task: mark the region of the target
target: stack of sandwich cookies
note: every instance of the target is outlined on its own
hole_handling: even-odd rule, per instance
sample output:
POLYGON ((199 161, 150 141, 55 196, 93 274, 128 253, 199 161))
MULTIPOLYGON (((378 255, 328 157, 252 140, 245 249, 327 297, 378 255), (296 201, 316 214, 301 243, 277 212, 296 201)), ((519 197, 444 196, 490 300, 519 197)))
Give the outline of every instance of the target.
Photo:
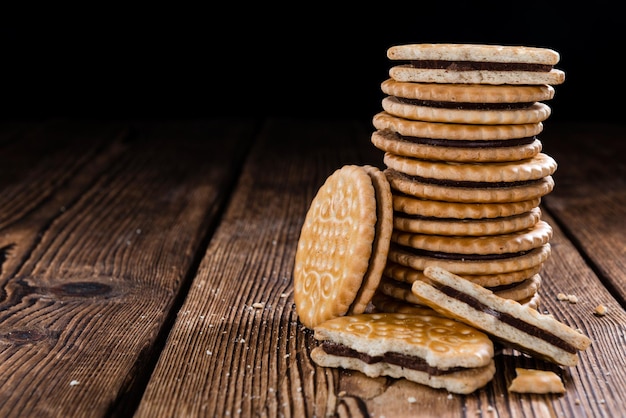
POLYGON ((415 274, 398 273, 399 267, 421 273, 429 265, 439 265, 495 292, 500 296, 537 307, 541 265, 549 258, 552 229, 541 219, 540 202, 554 187, 553 175, 557 167, 555 160, 542 151, 542 144, 538 137, 551 113, 551 108, 544 103, 554 97, 554 86, 564 82, 564 72, 553 67, 559 62, 559 54, 549 49, 517 46, 454 44, 412 44, 390 47, 387 52, 388 58, 400 62, 389 70, 390 77, 380 85, 386 96, 382 102, 383 111, 374 116, 373 124, 376 129, 371 138, 373 144, 384 152, 385 173, 393 191, 394 229, 389 254, 388 268, 378 290, 390 297, 404 295, 403 301, 414 301, 407 282, 398 277, 417 279, 415 274))

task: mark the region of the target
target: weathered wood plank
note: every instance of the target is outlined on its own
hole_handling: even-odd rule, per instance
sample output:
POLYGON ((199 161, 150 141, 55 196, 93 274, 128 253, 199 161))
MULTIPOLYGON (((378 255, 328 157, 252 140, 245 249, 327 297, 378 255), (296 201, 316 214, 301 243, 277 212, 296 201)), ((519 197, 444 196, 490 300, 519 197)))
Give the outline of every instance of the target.
POLYGON ((567 235, 586 256, 601 279, 610 287, 622 306, 626 306, 626 162, 626 125, 574 125, 570 124, 550 128, 543 135, 544 150, 555 158, 559 166, 555 175, 555 190, 544 199, 544 205, 558 220, 567 235))
POLYGON ((379 155, 370 152, 369 127, 354 128, 347 124, 318 124, 312 121, 300 123, 282 121, 268 125, 248 161, 232 201, 206 253, 137 412, 136 417, 215 416, 405 416, 409 414, 442 417, 473 416, 612 416, 624 410, 624 359, 620 351, 610 347, 621 347, 626 315, 558 226, 558 222, 546 214, 545 219, 554 224, 553 255, 545 265, 542 309, 594 337, 593 347, 581 355, 581 365, 565 369, 506 350, 497 356, 498 375, 486 388, 468 396, 451 395, 402 380, 368 378, 356 372, 320 368, 311 362, 309 354, 315 343, 310 332, 299 325, 293 304, 291 276, 299 231, 312 197, 327 175, 345 163, 377 163, 379 155), (565 396, 510 396, 506 390, 518 366, 548 368, 562 375, 569 390, 565 396), (571 304, 556 300, 559 292, 578 294, 581 303, 571 304), (608 304, 611 314, 601 319, 592 314, 597 303, 608 304))
POLYGON ((0 226, 0 247, 5 248, 0 284, 0 413, 4 417, 20 416, 97 417, 134 409, 132 398, 147 373, 155 343, 195 262, 195 256, 228 194, 254 126, 217 121, 212 123, 192 122, 137 124, 120 136, 120 131, 97 125, 79 129, 73 124, 28 131, 33 140, 8 142, 2 154, 11 176, 2 178, 3 193, 0 198, 3 216, 0 226))

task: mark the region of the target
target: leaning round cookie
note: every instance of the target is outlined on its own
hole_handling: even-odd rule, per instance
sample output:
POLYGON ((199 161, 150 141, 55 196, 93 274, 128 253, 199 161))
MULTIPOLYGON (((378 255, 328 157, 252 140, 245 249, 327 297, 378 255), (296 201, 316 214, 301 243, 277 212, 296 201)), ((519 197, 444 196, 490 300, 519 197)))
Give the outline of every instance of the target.
POLYGON ((483 182, 455 182, 451 181, 445 182, 434 182, 428 179, 418 178, 389 168, 384 171, 393 190, 408 195, 423 199, 453 202, 480 203, 503 203, 520 202, 543 197, 554 189, 554 181, 551 175, 534 181, 512 182, 508 184, 494 183, 490 185, 483 182))
POLYGON ((490 125, 504 125, 537 123, 546 120, 551 114, 551 108, 546 104, 539 102, 532 103, 525 107, 504 109, 496 108, 477 109, 471 108, 454 108, 432 105, 414 104, 408 100, 392 96, 388 96, 382 99, 382 109, 392 115, 406 119, 431 122, 490 125))
POLYGON ((377 208, 375 190, 370 176, 364 168, 353 165, 347 165, 337 170, 327 178, 312 201, 303 223, 296 251, 294 270, 294 300, 299 318, 303 325, 310 328, 326 320, 346 314, 354 301, 369 267, 373 244, 376 237, 376 218, 377 208))
POLYGON ((390 153, 385 153, 383 161, 387 167, 411 176, 415 176, 426 179, 433 179, 456 182, 475 182, 498 183, 522 182, 541 179, 554 174, 557 168, 557 162, 547 154, 540 153, 529 159, 521 161, 486 163, 450 163, 443 161, 431 161, 405 157, 390 153))
POLYGON ((403 246, 426 251, 459 254, 508 254, 525 252, 545 245, 552 237, 553 231, 551 225, 541 219, 532 228, 507 234, 476 236, 451 236, 410 233, 394 230, 391 237, 391 241, 403 246))
POLYGON ((487 141, 534 137, 543 131, 543 126, 542 122, 510 125, 489 125, 431 122, 411 120, 395 116, 387 112, 383 111, 374 115, 372 122, 377 131, 387 129, 397 132, 402 135, 411 137, 467 141, 472 140, 476 141, 480 140, 487 141))
POLYGON ((390 96, 429 101, 456 103, 529 103, 545 101, 553 99, 555 92, 554 86, 546 85, 496 85, 474 84, 449 84, 400 82, 390 78, 381 83, 381 91, 390 96))
POLYGON ((535 157, 542 149, 542 142, 536 137, 514 139, 483 141, 485 140, 472 141, 468 140, 464 141, 413 137, 404 136, 390 129, 373 131, 370 141, 380 150, 402 156, 422 159, 455 162, 488 162, 517 161, 535 157))
POLYGON ((393 207, 394 211, 403 213, 409 215, 417 215, 423 217, 460 219, 474 219, 499 218, 513 216, 525 213, 539 206, 541 199, 537 198, 522 201, 497 203, 461 203, 422 199, 413 196, 396 193, 392 193, 393 199, 393 207))
POLYGON ((354 300, 349 309, 348 314, 357 314, 365 312, 376 290, 386 263, 393 226, 393 209, 392 196, 390 186, 383 172, 376 167, 367 165, 362 167, 371 178, 374 187, 376 200, 376 217, 377 215, 375 234, 373 246, 373 251, 366 274, 354 300))
POLYGON ((527 229, 533 227, 541 218, 541 209, 537 207, 529 211, 521 214, 498 218, 467 219, 442 218, 413 216, 404 214, 400 212, 396 212, 393 218, 394 228, 399 231, 423 234, 461 236, 479 236, 507 234, 527 229))
POLYGON ((393 244, 390 248, 388 258, 393 262, 421 271, 430 266, 438 266, 459 275, 484 275, 499 274, 529 269, 543 264, 551 254, 551 245, 547 243, 542 246, 523 253, 499 255, 476 255, 441 253, 416 250, 412 248, 393 244))

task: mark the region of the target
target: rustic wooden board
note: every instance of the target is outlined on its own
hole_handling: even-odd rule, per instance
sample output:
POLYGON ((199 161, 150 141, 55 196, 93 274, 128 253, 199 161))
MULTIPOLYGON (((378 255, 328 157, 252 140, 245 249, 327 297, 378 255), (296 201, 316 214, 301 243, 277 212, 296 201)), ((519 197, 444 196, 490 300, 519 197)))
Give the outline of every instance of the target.
POLYGON ((586 125, 582 124, 557 126, 547 129, 543 136, 544 151, 553 156, 559 165, 555 176, 555 190, 544 199, 544 205, 559 221, 567 235, 588 259, 594 270, 612 291, 622 306, 626 306, 626 162, 626 152, 626 125, 586 125))
POLYGON ((553 256, 545 265, 542 310, 593 337, 593 346, 582 355, 580 366, 565 369, 505 350, 496 357, 498 374, 486 388, 468 396, 451 395, 406 381, 382 378, 370 379, 357 372, 320 368, 311 362, 309 352, 316 344, 310 331, 299 326, 293 303, 291 276, 298 235, 309 203, 325 178, 344 163, 380 163, 369 141, 369 126, 354 127, 345 123, 320 124, 310 121, 276 121, 264 129, 248 160, 232 200, 212 240, 174 325, 137 412, 136 417, 217 416, 401 416, 412 415, 442 417, 473 416, 614 416, 626 408, 624 391, 625 365, 621 350, 626 314, 549 214, 545 217, 555 228, 553 256), (564 395, 509 395, 506 390, 518 366, 553 370, 561 374, 569 391, 564 395), (580 304, 558 301, 556 295, 561 292, 579 295, 580 304), (596 303, 608 304, 611 314, 601 318, 593 315, 596 303))
POLYGON ((188 273, 196 267, 196 253, 210 231, 238 173, 254 124, 175 122, 139 124, 123 128, 102 124, 55 123, 32 127, 0 142, 2 169, 0 203, 0 242, 2 267, 0 285, 0 417, 30 416, 93 417, 121 414, 134 410, 133 399, 148 377, 152 351, 181 290, 188 286, 188 273))

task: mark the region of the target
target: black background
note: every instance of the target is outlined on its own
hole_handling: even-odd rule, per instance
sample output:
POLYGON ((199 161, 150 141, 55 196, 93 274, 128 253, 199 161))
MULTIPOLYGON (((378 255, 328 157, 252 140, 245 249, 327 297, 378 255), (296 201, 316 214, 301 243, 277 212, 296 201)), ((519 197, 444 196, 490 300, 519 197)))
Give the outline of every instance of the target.
POLYGON ((380 86, 391 64, 386 57, 387 48, 395 44, 429 42, 463 42, 537 46, 552 48, 562 54, 558 67, 566 72, 566 82, 556 88, 556 96, 550 103, 553 121, 623 122, 624 76, 622 52, 624 48, 624 24, 617 9, 594 4, 577 9, 566 3, 480 2, 449 3, 428 7, 414 2, 356 7, 295 4, 289 7, 236 4, 187 9, 183 6, 148 7, 143 10, 81 8, 3 13, 0 32, 2 91, 0 97, 2 117, 69 117, 92 118, 258 116, 339 117, 369 118, 382 109, 380 86))

